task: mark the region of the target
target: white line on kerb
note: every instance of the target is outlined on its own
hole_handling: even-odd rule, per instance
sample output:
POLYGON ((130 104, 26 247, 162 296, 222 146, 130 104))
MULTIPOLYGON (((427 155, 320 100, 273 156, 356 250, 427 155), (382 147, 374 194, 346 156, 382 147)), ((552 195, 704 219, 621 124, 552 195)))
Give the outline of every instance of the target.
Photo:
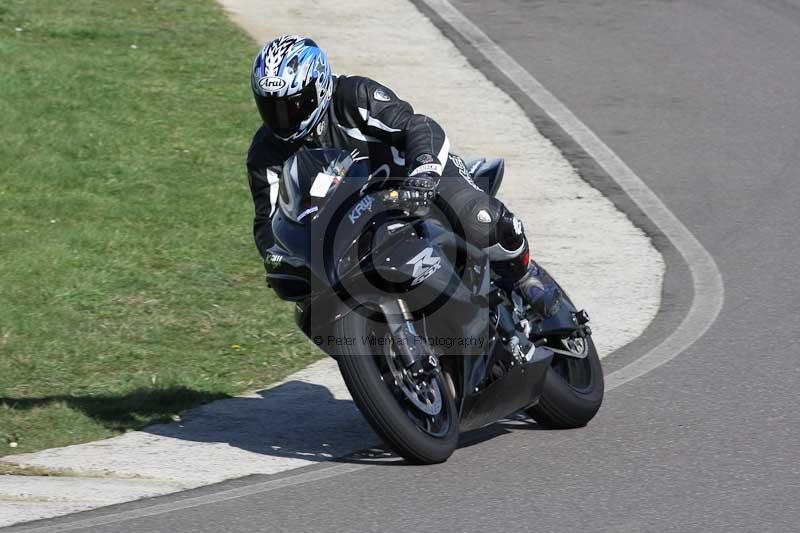
POLYGON ((693 301, 686 316, 675 330, 657 346, 626 366, 606 376, 606 390, 612 390, 655 369, 673 359, 703 336, 715 321, 722 307, 724 299, 724 288, 721 275, 711 255, 693 235, 642 180, 623 161, 559 100, 447 0, 420 0, 435 12, 547 114, 605 170, 673 244, 686 261, 691 273, 694 289, 693 301))
POLYGON ((27 533, 60 533, 93 527, 97 527, 135 519, 155 516, 175 511, 198 507, 267 492, 287 487, 310 482, 318 481, 364 469, 372 465, 366 464, 349 464, 345 463, 312 471, 212 493, 171 502, 90 518, 59 524, 25 529, 23 524, 19 531, 27 533))

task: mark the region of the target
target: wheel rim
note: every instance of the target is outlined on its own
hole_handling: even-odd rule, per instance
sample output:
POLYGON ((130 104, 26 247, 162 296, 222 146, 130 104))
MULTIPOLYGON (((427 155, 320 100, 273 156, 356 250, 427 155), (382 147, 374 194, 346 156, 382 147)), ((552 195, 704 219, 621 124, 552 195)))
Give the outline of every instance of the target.
POLYGON ((452 422, 452 414, 446 396, 447 392, 441 376, 428 376, 420 378, 414 378, 404 369, 391 344, 383 347, 383 353, 378 353, 373 356, 380 372, 381 378, 393 395, 404 412, 419 430, 431 436, 439 438, 446 436, 450 429, 452 422))
POLYGON ((578 355, 582 355, 583 359, 559 354, 554 355, 551 365, 551 369, 555 371, 571 388, 579 392, 586 392, 592 388, 593 380, 593 372, 589 355, 590 348, 588 339, 578 337, 560 338, 557 347, 563 350, 567 350, 578 355))

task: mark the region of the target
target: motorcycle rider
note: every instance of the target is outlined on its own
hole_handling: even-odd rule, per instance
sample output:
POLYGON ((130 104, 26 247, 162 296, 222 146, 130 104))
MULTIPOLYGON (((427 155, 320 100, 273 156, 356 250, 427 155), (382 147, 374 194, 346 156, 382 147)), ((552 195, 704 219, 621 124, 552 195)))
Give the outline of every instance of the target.
POLYGON ((529 248, 522 224, 499 200, 485 193, 474 184, 464 161, 450 150, 450 142, 442 127, 429 117, 414 113, 412 106, 383 85, 369 78, 354 76, 334 76, 326 54, 310 38, 287 34, 268 43, 258 53, 253 63, 251 83, 255 101, 263 122, 254 137, 248 153, 247 166, 250 186, 255 207, 254 237, 262 258, 267 261, 273 241, 271 218, 277 208, 278 186, 284 162, 299 150, 307 148, 336 148, 368 157, 371 174, 389 177, 408 176, 407 186, 418 190, 460 221, 466 240, 486 252, 502 286, 519 288, 525 300, 545 317, 558 296, 544 289, 537 266, 529 260, 529 248))

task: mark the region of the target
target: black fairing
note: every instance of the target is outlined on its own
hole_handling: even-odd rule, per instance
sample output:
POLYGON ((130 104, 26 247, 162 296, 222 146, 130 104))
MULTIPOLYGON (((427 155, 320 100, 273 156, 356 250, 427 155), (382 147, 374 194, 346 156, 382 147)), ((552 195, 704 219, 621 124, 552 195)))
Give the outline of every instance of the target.
POLYGON ((350 155, 340 150, 302 150, 286 161, 279 190, 279 207, 271 222, 276 243, 268 252, 265 262, 268 283, 283 300, 296 301, 309 297, 316 287, 323 287, 326 280, 331 281, 325 273, 326 266, 325 255, 328 251, 323 249, 324 231, 319 231, 332 216, 328 213, 325 220, 318 222, 322 207, 330 207, 329 197, 334 196, 354 199, 357 192, 368 180, 368 168, 365 162, 354 161, 350 155), (325 187, 327 179, 319 174, 330 177, 329 184, 325 187))
MULTIPOLYGON (((317 334, 316 328, 332 322, 349 313, 364 312, 377 299, 396 298, 408 302, 417 329, 426 335, 475 340, 475 344, 437 347, 435 351, 454 380, 459 403, 461 430, 476 428, 495 421, 537 401, 553 353, 545 347, 538 348, 531 361, 519 365, 499 340, 497 316, 503 314, 504 305, 489 305, 492 288, 488 257, 446 229, 439 219, 429 216, 415 217, 392 206, 387 200, 385 183, 373 183, 363 165, 352 161, 346 153, 334 150, 302 150, 287 162, 280 194, 279 210, 273 218, 275 243, 266 260, 269 282, 281 298, 298 302, 296 309, 297 323, 309 337, 317 334), (420 272, 414 258, 437 258, 438 269, 420 272), (319 173, 333 175, 329 186, 320 186, 317 181, 319 173)), ((473 162, 479 174, 475 182, 490 194, 496 192, 503 177, 502 159, 491 163, 473 162)), ((571 302, 566 297, 557 315, 537 325, 539 332, 573 329, 571 302)))

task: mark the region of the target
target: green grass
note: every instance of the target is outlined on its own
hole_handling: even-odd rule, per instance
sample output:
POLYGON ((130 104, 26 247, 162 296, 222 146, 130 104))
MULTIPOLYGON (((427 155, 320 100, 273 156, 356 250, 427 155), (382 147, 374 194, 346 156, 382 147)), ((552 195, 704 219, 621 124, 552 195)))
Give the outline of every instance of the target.
POLYGON ((257 45, 230 23, 212 0, 4 0, 0 5, 0 363, 0 456, 98 439, 165 419, 185 408, 267 384, 319 357, 319 352, 295 329, 288 305, 277 300, 263 283, 263 269, 251 238, 252 208, 243 160, 258 119, 249 92, 249 66, 257 45))

